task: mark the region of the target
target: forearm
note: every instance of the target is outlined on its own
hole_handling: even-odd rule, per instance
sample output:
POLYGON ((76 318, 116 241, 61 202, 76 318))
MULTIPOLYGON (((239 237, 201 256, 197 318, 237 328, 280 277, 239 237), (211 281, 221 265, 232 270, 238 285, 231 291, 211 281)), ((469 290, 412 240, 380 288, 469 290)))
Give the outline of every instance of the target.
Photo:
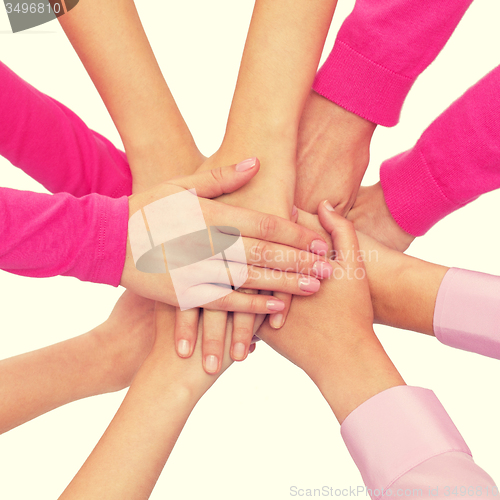
POLYGON ((140 500, 149 498, 152 490, 196 401, 189 391, 182 390, 175 382, 162 362, 153 358, 148 358, 139 372, 119 410, 105 433, 79 472, 61 496, 60 499, 81 499, 95 498, 140 500))
POLYGON ((361 248, 365 250, 365 262, 376 322, 398 328, 434 335, 433 322, 436 299, 440 287, 444 277, 449 268, 418 259, 388 248, 382 245, 361 233, 358 233, 361 248))
POLYGON ((66 15, 59 18, 62 26, 99 92, 123 140, 131 165, 133 175, 138 174, 143 178, 157 178, 159 173, 154 170, 163 167, 167 155, 170 176, 180 175, 184 170, 175 171, 177 165, 181 168, 186 159, 192 158, 201 163, 200 155, 162 75, 138 16, 133 0, 111 0, 103 3, 89 0, 81 3, 66 15), (141 172, 134 172, 134 164, 140 162, 141 172), (142 162, 145 158, 150 159, 147 165, 142 162))
POLYGON ((265 182, 271 179, 281 183, 286 182, 285 187, 290 193, 287 201, 291 208, 295 178, 295 161, 297 132, 300 116, 313 79, 336 4, 334 0, 309 0, 279 1, 257 0, 245 48, 222 150, 233 152, 241 157, 262 155, 260 150, 275 150, 278 145, 286 144, 286 151, 277 158, 266 161, 261 156, 262 166, 259 181, 265 182))

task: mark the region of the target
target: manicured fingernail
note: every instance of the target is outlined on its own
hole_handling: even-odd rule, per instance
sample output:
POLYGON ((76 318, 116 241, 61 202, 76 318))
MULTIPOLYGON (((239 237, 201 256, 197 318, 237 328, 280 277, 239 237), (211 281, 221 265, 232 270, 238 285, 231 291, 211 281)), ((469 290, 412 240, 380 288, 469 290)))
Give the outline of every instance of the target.
POLYGON ((299 279, 299 287, 302 291, 311 292, 313 293, 318 291, 320 287, 320 281, 315 278, 309 277, 305 277, 307 278, 303 278, 299 279))
POLYGON ((254 158, 247 159, 237 164, 235 170, 239 172, 242 172, 247 171, 254 167, 255 167, 257 158, 253 157, 254 158))
POLYGON ((245 356, 246 349, 245 344, 239 342, 234 345, 233 350, 233 358, 236 360, 243 360, 245 356))
POLYGON ((178 343, 178 354, 181 356, 188 356, 190 351, 190 346, 188 341, 186 340, 180 340, 178 343))
POLYGON ((283 314, 275 314, 270 316, 270 324, 272 328, 278 329, 282 327, 284 318, 283 314))
POLYGON ((270 300, 268 301, 267 302, 267 309, 271 311, 280 311, 284 310, 285 306, 284 302, 274 300, 270 300))
POLYGON ((253 353, 254 352, 256 348, 256 344, 252 344, 249 348, 249 354, 253 353))
POLYGON ((298 210, 296 206, 294 205, 293 204, 292 212, 292 216, 295 216, 298 212, 298 210))
POLYGON ((314 240, 311 244, 311 251, 316 254, 319 255, 326 255, 328 250, 328 246, 326 242, 319 240, 314 240))
POLYGON ((333 267, 330 263, 321 261, 316 261, 313 266, 313 270, 318 278, 328 278, 332 275, 333 271, 333 267))
POLYGON ((205 358, 205 368, 207 372, 212 373, 216 373, 218 368, 218 360, 217 356, 211 355, 210 355, 205 358))
POLYGON ((333 212, 335 211, 333 207, 329 201, 327 200, 326 200, 323 202, 325 207, 331 212, 333 212))

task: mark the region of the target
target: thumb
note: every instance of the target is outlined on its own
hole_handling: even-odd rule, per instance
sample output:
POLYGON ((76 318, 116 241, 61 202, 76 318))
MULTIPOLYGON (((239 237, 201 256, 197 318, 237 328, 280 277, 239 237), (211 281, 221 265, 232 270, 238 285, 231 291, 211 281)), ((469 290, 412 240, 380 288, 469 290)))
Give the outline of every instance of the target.
POLYGON ((257 173, 260 167, 260 163, 258 159, 254 157, 243 161, 237 164, 196 173, 192 175, 173 180, 171 183, 187 189, 196 189, 197 196, 205 198, 216 198, 224 194, 234 192, 251 180, 257 173))
POLYGON ((326 200, 319 204, 318 209, 318 214, 320 222, 325 230, 331 234, 334 253, 336 260, 353 260, 357 258, 359 246, 355 230, 351 222, 346 219, 339 214, 335 212, 331 204, 326 200))

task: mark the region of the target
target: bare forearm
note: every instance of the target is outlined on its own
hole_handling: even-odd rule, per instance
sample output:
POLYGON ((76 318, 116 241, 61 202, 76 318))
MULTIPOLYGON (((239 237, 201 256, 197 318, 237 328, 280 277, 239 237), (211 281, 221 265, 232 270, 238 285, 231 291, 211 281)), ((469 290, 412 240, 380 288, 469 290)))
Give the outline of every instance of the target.
MULTIPOLYGON (((201 163, 198 150, 163 77, 140 21, 133 0, 111 0, 104 2, 88 0, 81 3, 70 12, 59 19, 62 26, 98 90, 114 121, 121 136, 128 154, 133 159, 137 156, 139 161, 146 156, 151 157, 157 151, 159 156, 169 154, 169 166, 182 165, 186 158, 195 157, 201 163)), ((146 168, 154 169, 154 163, 146 168)), ((173 176, 184 172, 172 172, 173 176)), ((131 161, 132 171, 135 162, 131 161)))
POLYGON ((142 500, 148 499, 186 421, 196 402, 190 392, 181 390, 174 384, 170 375, 158 362, 148 358, 132 385, 122 405, 105 433, 88 459, 60 498, 66 500, 96 498, 142 500))
POLYGON ((285 187, 293 189, 290 198, 293 198, 297 133, 300 116, 317 68, 322 49, 336 4, 336 0, 257 0, 246 44, 222 150, 232 150, 241 155, 260 155, 262 164, 259 181, 265 183, 272 179, 281 183, 286 182, 285 187), (273 151, 279 147, 283 152, 276 158, 267 162, 262 157, 266 151, 273 151), (256 147, 264 151, 255 151, 256 147))

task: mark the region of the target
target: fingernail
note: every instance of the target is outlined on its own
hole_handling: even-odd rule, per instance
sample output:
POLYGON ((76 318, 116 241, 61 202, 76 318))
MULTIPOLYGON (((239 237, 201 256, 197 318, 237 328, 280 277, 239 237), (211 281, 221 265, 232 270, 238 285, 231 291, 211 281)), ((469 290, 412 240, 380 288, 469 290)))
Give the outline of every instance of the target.
POLYGON ((272 328, 278 329, 282 327, 284 318, 283 314, 275 314, 270 316, 270 324, 272 328))
POLYGON ((256 344, 252 344, 249 348, 249 354, 253 353, 254 352, 256 348, 256 344))
POLYGON ((207 372, 212 373, 216 373, 218 368, 218 360, 217 356, 211 355, 210 355, 205 358, 205 368, 207 372))
POLYGON ((181 356, 188 356, 190 351, 190 346, 188 341, 186 340, 180 340, 178 343, 178 354, 181 356))
POLYGON ((329 201, 327 200, 326 200, 323 202, 325 207, 331 212, 333 212, 335 211, 333 207, 329 201))
POLYGON ((244 160, 236 165, 236 171, 241 172, 247 171, 256 166, 256 159, 255 157, 244 160))
POLYGON ((299 288, 303 291, 309 292, 313 293, 318 291, 320 287, 320 281, 315 278, 309 277, 305 278, 303 278, 299 279, 299 288))
POLYGON ((233 358, 237 360, 243 360, 245 356, 246 349, 245 344, 239 342, 234 345, 233 350, 233 358))
POLYGON ((298 210, 296 206, 294 205, 293 204, 292 212, 292 216, 295 216, 298 212, 298 210))
POLYGON ((270 300, 268 301, 267 302, 267 309, 271 311, 280 311, 284 310, 285 306, 284 302, 274 300, 270 300))
POLYGON ((313 271, 316 273, 317 277, 324 279, 324 278, 328 278, 332 275, 333 271, 333 267, 330 263, 321 261, 318 261, 314 263, 313 267, 313 271))
POLYGON ((311 244, 311 251, 316 254, 319 255, 326 255, 328 250, 328 246, 326 242, 319 240, 314 240, 311 244))

